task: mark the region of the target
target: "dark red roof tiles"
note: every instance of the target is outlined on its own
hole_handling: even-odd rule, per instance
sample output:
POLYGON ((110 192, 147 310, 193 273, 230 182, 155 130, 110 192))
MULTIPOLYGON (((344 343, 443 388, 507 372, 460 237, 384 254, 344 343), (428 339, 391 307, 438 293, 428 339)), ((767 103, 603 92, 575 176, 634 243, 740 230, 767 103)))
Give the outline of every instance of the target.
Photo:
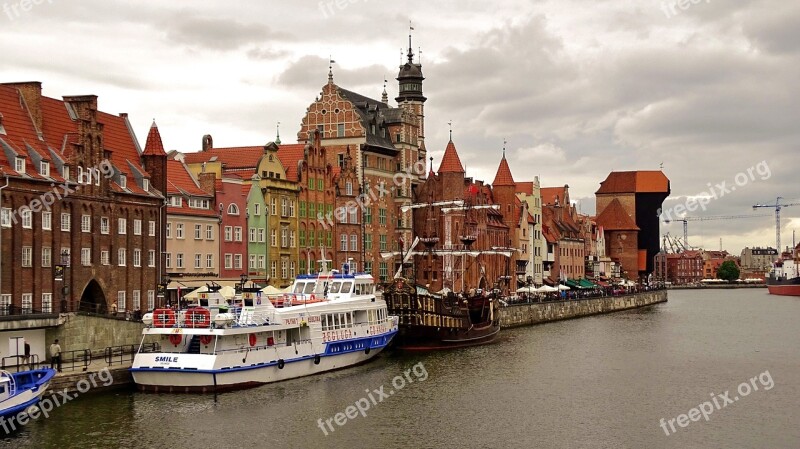
POLYGON ((454 144, 452 141, 449 141, 439 168, 438 173, 444 173, 448 172, 455 173, 465 173, 463 166, 458 155, 458 153, 454 144))
POLYGON ((515 186, 516 184, 511 173, 508 163, 504 155, 497 170, 496 176, 493 183, 492 182, 493 187, 502 186, 515 186))

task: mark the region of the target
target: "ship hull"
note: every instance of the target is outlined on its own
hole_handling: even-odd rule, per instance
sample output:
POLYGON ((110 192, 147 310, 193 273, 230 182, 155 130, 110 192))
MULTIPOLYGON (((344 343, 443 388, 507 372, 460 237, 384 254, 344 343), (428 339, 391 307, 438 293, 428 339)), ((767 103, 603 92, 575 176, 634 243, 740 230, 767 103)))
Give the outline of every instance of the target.
POLYGON ((791 279, 779 280, 768 278, 766 283, 769 293, 773 295, 790 296, 800 296, 800 277, 796 277, 791 279))
POLYGON ((419 326, 411 326, 401 327, 396 338, 395 345, 397 349, 408 351, 425 351, 453 349, 488 344, 496 340, 500 330, 499 322, 477 324, 471 328, 458 328, 419 326))

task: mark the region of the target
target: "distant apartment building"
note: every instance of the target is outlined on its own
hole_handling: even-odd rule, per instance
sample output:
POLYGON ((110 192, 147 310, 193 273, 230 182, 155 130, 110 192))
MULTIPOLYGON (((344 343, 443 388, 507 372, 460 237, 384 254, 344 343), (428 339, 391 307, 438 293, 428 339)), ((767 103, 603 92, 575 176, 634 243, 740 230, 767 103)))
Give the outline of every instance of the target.
POLYGON ((769 247, 763 248, 759 247, 749 248, 751 247, 746 247, 741 251, 740 262, 743 269, 751 271, 768 271, 771 269, 772 265, 778 257, 778 253, 776 249, 769 247))

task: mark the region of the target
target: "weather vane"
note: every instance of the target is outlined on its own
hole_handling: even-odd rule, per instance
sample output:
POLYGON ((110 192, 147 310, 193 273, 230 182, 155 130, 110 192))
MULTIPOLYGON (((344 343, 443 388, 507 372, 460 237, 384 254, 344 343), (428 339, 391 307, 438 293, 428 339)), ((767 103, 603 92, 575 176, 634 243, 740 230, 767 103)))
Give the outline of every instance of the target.
POLYGON ((450 141, 452 141, 452 120, 451 120, 448 122, 449 128, 450 141))

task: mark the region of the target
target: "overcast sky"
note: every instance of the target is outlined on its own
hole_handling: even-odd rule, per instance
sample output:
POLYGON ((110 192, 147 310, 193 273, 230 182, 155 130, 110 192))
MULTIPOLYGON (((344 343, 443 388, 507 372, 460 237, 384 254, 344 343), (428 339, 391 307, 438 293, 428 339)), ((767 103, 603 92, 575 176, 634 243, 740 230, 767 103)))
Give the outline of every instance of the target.
MULTIPOLYGON (((453 138, 470 175, 491 182, 499 162, 504 139, 515 180, 527 180, 538 174, 546 187, 568 184, 584 213, 594 213, 593 193, 611 170, 663 169, 672 182, 672 196, 664 205, 668 209, 725 182, 703 210, 688 213, 695 216, 752 214, 752 204, 775 201, 800 202, 800 2, 781 0, 689 0, 685 11, 662 0, 572 0, 491 2, 467 0, 389 2, 372 0, 306 1, 189 1, 40 0, 26 11, 18 0, 0 0, 5 5, 0 16, 0 81, 42 80, 47 96, 96 94, 104 112, 128 112, 141 142, 155 117, 168 150, 199 151, 203 134, 212 134, 215 146, 259 145, 274 140, 277 121, 281 123, 282 142, 294 142, 303 114, 327 80, 328 58, 332 54, 336 84, 378 99, 386 76, 390 98, 394 98, 401 47, 407 47, 409 20, 413 21, 415 53, 421 47, 425 78, 427 148, 438 164, 447 142, 449 120, 453 121, 453 138)), ((745 246, 774 246, 774 216, 689 223, 690 243, 717 250, 721 237, 725 248, 737 253, 745 246)), ((800 231, 800 205, 783 210, 783 243, 790 244, 793 229, 800 231)), ((681 223, 671 223, 661 230, 682 235, 681 223)))

